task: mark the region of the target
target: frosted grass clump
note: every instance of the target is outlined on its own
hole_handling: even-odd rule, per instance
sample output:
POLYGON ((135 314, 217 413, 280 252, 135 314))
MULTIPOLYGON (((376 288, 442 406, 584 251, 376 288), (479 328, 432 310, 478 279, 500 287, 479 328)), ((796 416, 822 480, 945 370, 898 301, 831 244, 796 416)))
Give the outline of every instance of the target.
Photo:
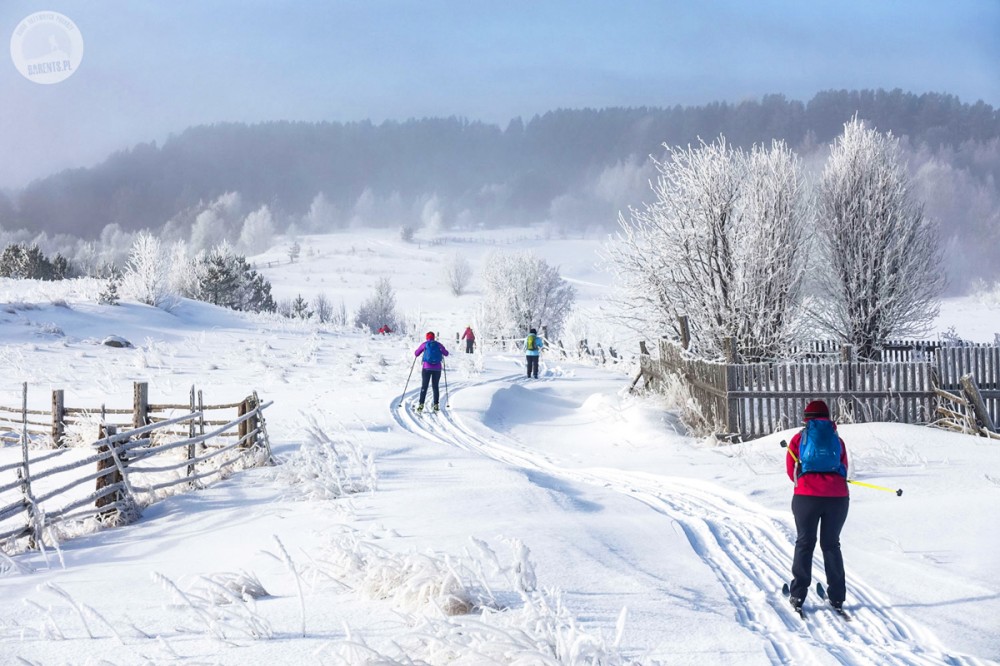
POLYGON ((190 621, 181 631, 194 634, 207 634, 227 643, 236 638, 242 638, 255 640, 272 638, 274 632, 269 622, 258 613, 254 598, 250 595, 245 596, 224 585, 218 578, 202 577, 196 590, 184 591, 173 581, 162 574, 153 572, 153 579, 165 589, 174 600, 173 607, 183 612, 190 621))
POLYGON ((201 576, 191 589, 198 597, 209 601, 216 605, 224 605, 234 603, 239 601, 248 602, 252 600, 270 596, 263 585, 255 575, 242 570, 237 572, 226 572, 201 576))
POLYGON ((336 499, 352 494, 375 491, 377 483, 377 475, 373 455, 365 453, 353 436, 341 427, 339 432, 332 436, 328 434, 329 426, 319 424, 312 416, 306 416, 306 439, 301 446, 272 470, 273 478, 286 484, 298 499, 309 500, 323 500, 336 499))
POLYGON ((462 580, 463 565, 447 556, 416 553, 394 553, 362 538, 358 532, 351 530, 336 537, 306 568, 306 574, 315 578, 331 580, 367 598, 390 601, 397 610, 412 614, 458 615, 468 613, 494 601, 488 593, 479 594, 462 580))
MULTIPOLYGON (((327 567, 323 572, 371 598, 390 600, 398 612, 406 612, 414 630, 394 640, 392 649, 382 652, 348 631, 348 639, 323 646, 321 656, 339 659, 346 663, 427 664, 479 663, 530 664, 624 664, 617 646, 581 627, 564 604, 560 591, 539 588, 528 548, 519 540, 510 538, 511 562, 503 562, 486 542, 476 539, 462 558, 433 554, 395 554, 360 539, 355 531, 336 539, 323 562, 327 567), (498 598, 509 597, 510 604, 500 604, 498 598), (493 591, 502 586, 506 591, 493 591)), ((624 610, 619 620, 618 634, 622 631, 625 615, 624 610)))

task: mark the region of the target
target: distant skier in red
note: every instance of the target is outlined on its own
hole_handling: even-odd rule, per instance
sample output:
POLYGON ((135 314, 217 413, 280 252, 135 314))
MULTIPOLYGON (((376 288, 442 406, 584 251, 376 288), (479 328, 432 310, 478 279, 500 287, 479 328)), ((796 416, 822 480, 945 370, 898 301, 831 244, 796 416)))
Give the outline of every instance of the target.
POLYGON ((378 333, 384 335, 392 333, 392 329, 390 328, 388 324, 384 324, 383 326, 378 329, 378 333))
POLYGON ((471 328, 471 326, 467 326, 461 338, 466 341, 466 353, 469 354, 473 353, 475 341, 475 336, 471 328))

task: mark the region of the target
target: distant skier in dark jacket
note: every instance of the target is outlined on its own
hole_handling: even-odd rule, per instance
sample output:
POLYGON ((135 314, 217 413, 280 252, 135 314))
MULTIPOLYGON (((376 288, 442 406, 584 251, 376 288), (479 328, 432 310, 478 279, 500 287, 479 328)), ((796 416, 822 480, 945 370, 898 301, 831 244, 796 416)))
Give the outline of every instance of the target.
POLYGON ((469 354, 473 353, 475 341, 475 336, 470 326, 468 326, 463 333, 462 337, 466 342, 466 353, 469 354))
POLYGON ((431 384, 433 393, 433 411, 439 411, 439 383, 443 365, 443 357, 450 354, 441 342, 436 341, 434 332, 426 332, 425 341, 414 351, 414 356, 422 356, 422 382, 417 411, 422 413, 429 383, 431 384))
POLYGON ((786 451, 786 472, 795 485, 792 506, 797 533, 792 568, 792 580, 789 586, 789 601, 798 610, 808 592, 812 579, 812 561, 818 533, 827 581, 827 592, 830 604, 840 611, 846 596, 846 577, 840 542, 840 534, 848 516, 849 498, 847 478, 848 461, 846 445, 836 432, 836 424, 831 421, 829 408, 823 400, 815 400, 808 404, 804 412, 805 428, 793 436, 786 451), (825 447, 829 452, 821 465, 818 461, 823 453, 816 453, 817 446, 804 442, 804 432, 818 442, 825 437, 830 444, 825 447), (810 466, 815 467, 823 471, 811 471, 810 466), (839 442, 839 458, 836 447, 839 442))

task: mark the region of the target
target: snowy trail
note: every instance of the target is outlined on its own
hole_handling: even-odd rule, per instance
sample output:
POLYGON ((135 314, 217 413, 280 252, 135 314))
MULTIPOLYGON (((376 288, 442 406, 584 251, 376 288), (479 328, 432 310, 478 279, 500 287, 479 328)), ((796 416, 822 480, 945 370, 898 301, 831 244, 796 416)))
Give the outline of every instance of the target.
MULTIPOLYGON (((768 653, 773 663, 829 663, 879 665, 985 664, 990 662, 949 651, 934 635, 891 608, 872 587, 852 576, 849 582, 851 599, 846 607, 854 619, 848 623, 816 600, 806 606, 808 619, 803 621, 789 607, 779 590, 787 578, 794 533, 788 522, 769 516, 767 510, 741 495, 702 481, 608 468, 573 468, 537 452, 494 430, 481 434, 448 409, 437 414, 418 415, 411 411, 412 396, 392 401, 392 409, 396 422, 405 429, 434 442, 450 445, 488 457, 508 465, 619 492, 668 517, 680 525, 695 552, 710 567, 731 600, 740 623, 761 637, 769 647, 768 653)), ((452 397, 472 384, 457 381, 450 387, 452 397)), ((512 375, 488 381, 504 387, 518 375, 512 375)), ((814 564, 821 580, 822 563, 814 564)))

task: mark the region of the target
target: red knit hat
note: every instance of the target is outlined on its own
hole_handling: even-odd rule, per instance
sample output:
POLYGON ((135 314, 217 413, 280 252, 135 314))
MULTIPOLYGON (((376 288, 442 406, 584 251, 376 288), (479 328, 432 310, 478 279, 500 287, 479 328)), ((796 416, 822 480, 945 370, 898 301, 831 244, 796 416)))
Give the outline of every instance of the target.
POLYGON ((426 335, 426 340, 431 340, 435 339, 435 334, 432 332, 427 332, 426 335))
POLYGON ((815 418, 830 418, 830 412, 826 403, 822 400, 814 400, 807 405, 804 411, 804 420, 809 420, 815 418))

